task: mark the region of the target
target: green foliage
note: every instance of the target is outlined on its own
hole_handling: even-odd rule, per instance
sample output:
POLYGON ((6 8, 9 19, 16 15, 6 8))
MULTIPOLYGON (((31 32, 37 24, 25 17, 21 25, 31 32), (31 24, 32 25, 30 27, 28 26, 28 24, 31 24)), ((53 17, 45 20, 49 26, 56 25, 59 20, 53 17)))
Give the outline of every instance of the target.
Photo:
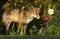
POLYGON ((29 31, 30 33, 30 35, 36 35, 37 29, 37 27, 35 25, 31 27, 29 31))
POLYGON ((56 28, 55 35, 60 36, 60 26, 59 26, 57 27, 56 28))
POLYGON ((47 35, 55 35, 55 33, 56 27, 54 26, 48 26, 50 27, 46 28, 46 31, 45 31, 47 35))
POLYGON ((22 36, 24 35, 24 26, 21 27, 20 36, 22 36))
MULTIPOLYGON (((44 24, 46 28, 45 28, 43 32, 42 26, 40 26, 40 24, 38 25, 42 28, 39 28, 39 30, 35 24, 28 30, 31 36, 32 35, 60 35, 60 7, 59 2, 55 0, 56 1, 52 0, 47 0, 49 1, 45 0, 46 1, 42 0, 7 0, 9 1, 5 3, 7 4, 5 4, 1 7, 6 10, 7 9, 9 9, 14 8, 12 9, 17 8, 22 9, 22 7, 24 7, 28 9, 30 9, 30 6, 33 5, 34 7, 38 7, 39 6, 40 8, 40 3, 43 3, 43 7, 42 10, 44 11, 42 11, 44 14, 42 17, 42 19, 45 14, 49 19, 50 19, 50 23, 46 24, 43 23, 45 22, 41 23, 44 24), (48 12, 48 7, 50 4, 52 9, 53 8, 55 10, 53 15, 49 16, 51 15, 48 15, 48 13, 47 10, 48 12), (35 2, 36 2, 36 3, 35 4, 35 2), (44 10, 43 9, 44 7, 44 10)), ((13 23, 11 30, 10 28, 9 34, 13 36, 13 35, 17 35, 15 31, 16 30, 18 29, 16 29, 14 30, 15 25, 13 23)), ((2 23, 4 22, 0 22, 0 29, 1 33, 0 31, 1 34, 3 30, 4 32, 4 26, 6 26, 2 23)), ((23 30, 24 32, 23 28, 24 26, 21 27, 20 36, 23 36, 24 35, 23 30)), ((19 25, 17 24, 16 24, 17 26, 19 25)), ((42 22, 42 21, 41 20, 41 22, 42 22)))
POLYGON ((14 25, 13 23, 12 27, 9 32, 10 35, 17 35, 15 31, 14 30, 14 25))
POLYGON ((45 30, 43 31, 42 27, 40 30, 39 28, 38 35, 45 35, 45 30))

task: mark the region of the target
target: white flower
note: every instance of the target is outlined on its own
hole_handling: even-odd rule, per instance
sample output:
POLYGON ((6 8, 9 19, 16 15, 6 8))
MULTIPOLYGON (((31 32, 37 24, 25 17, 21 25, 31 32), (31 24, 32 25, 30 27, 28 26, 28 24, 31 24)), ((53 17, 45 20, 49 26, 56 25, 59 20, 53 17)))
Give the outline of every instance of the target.
POLYGON ((48 9, 48 14, 53 15, 54 13, 54 9, 48 9))

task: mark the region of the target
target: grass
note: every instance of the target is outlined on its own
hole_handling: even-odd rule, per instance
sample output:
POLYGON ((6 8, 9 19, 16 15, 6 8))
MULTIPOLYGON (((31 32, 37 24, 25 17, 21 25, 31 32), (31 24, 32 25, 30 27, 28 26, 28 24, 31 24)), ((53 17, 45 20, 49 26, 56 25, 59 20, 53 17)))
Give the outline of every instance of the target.
POLYGON ((3 39, 8 39, 6 38, 13 39, 60 39, 60 36, 48 35, 50 36, 47 35, 43 35, 45 36, 39 35, 40 36, 36 35, 28 35, 22 36, 16 35, 16 36, 4 35, 0 35, 0 38, 3 39))

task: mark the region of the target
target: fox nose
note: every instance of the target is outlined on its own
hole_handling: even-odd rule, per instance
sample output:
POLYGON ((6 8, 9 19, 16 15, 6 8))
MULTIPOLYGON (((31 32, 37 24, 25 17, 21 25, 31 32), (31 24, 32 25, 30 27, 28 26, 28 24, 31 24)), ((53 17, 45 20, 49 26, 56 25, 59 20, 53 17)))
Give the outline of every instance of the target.
POLYGON ((36 15, 34 16, 38 19, 40 19, 40 18, 39 14, 37 17, 36 15))
POLYGON ((40 16, 38 16, 37 19, 40 19, 40 16))

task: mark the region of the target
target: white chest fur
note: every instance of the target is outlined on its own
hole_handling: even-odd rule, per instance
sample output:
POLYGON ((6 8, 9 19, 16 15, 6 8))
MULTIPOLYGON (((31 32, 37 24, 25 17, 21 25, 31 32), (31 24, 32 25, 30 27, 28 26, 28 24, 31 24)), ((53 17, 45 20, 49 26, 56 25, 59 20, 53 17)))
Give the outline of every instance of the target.
POLYGON ((35 15, 31 14, 31 16, 27 17, 27 21, 26 19, 25 23, 28 23, 32 21, 34 17, 33 16, 35 15))

